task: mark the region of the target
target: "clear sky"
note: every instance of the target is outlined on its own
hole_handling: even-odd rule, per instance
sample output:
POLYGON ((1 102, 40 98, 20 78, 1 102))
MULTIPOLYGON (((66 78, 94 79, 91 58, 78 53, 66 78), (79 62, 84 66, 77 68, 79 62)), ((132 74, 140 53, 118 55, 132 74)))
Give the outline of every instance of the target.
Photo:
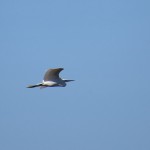
POLYGON ((118 0, 63 0, 0 0, 0 66, 1 70, 0 101, 0 149, 3 150, 150 150, 150 6, 150 0, 126 0, 122 1, 118 0), (61 72, 61 77, 69 79, 74 79, 77 81, 69 83, 65 88, 48 88, 40 90, 39 88, 31 89, 25 88, 29 84, 39 83, 43 78, 44 72, 49 68, 55 68, 58 67, 63 67, 65 71, 61 72))

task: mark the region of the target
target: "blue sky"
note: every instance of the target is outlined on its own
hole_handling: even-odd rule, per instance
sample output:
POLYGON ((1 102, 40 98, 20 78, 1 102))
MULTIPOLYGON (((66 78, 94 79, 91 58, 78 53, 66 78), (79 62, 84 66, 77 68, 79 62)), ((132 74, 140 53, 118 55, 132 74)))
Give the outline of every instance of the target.
POLYGON ((8 1, 1 0, 0 3, 0 66, 1 70, 0 103, 0 149, 3 150, 90 150, 144 150, 150 150, 150 141, 150 96, 149 92, 150 76, 150 72, 149 68, 150 62, 150 1, 146 0, 128 0, 124 1, 114 0, 94 0, 90 1, 82 0, 71 1, 67 0, 55 0, 57 1, 46 0, 42 1, 38 0, 15 1, 7 0, 8 1), (65 69, 61 74, 62 78, 75 79, 76 81, 68 84, 65 88, 27 89, 26 85, 40 82, 47 68, 64 67, 65 69))

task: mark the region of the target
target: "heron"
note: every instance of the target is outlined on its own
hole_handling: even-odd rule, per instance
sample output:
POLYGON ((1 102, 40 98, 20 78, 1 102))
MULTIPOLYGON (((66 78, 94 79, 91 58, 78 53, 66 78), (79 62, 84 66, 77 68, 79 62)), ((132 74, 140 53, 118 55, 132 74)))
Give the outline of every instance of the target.
POLYGON ((38 87, 42 88, 49 87, 64 87, 66 86, 66 82, 75 81, 73 80, 63 79, 59 77, 59 73, 63 70, 65 69, 61 68, 54 68, 52 69, 48 69, 45 74, 42 82, 34 85, 30 85, 26 87, 29 88, 33 88, 38 87))

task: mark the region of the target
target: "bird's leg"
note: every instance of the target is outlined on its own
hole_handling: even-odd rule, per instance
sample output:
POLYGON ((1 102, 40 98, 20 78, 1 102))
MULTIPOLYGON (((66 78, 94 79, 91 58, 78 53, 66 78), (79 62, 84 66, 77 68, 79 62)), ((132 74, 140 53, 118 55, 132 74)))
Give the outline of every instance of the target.
POLYGON ((41 84, 31 85, 27 86, 27 88, 33 88, 41 86, 43 84, 39 83, 41 84))

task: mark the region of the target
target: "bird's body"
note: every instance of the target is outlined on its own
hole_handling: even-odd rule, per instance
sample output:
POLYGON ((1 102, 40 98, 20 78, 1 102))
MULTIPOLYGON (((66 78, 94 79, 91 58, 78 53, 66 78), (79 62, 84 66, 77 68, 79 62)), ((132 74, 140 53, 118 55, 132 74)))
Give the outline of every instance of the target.
POLYGON ((66 86, 66 82, 74 81, 75 80, 70 80, 62 79, 59 77, 59 73, 64 69, 62 68, 57 68, 55 69, 48 69, 45 74, 42 83, 37 84, 33 85, 30 85, 26 88, 31 88, 38 87, 42 88, 49 87, 64 87, 66 86))

